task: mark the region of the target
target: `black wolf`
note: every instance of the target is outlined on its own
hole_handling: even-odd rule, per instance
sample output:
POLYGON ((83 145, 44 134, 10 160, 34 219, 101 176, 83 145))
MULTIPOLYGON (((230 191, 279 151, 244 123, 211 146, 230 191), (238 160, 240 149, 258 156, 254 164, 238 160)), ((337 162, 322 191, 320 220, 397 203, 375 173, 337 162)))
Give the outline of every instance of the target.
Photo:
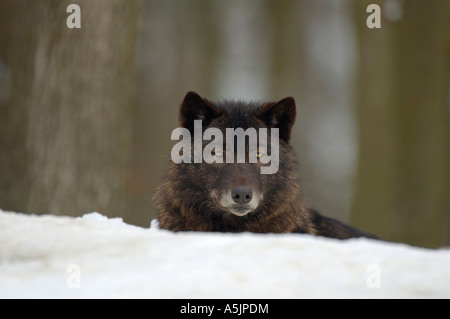
MULTIPOLYGON (((226 128, 241 128, 245 130, 249 128, 278 128, 279 136, 279 167, 275 174, 261 174, 260 166, 268 165, 259 160, 255 163, 225 163, 171 163, 168 172, 159 186, 154 197, 154 201, 159 211, 158 218, 161 227, 173 231, 197 231, 283 233, 306 233, 321 236, 343 239, 357 237, 375 238, 375 236, 361 231, 338 221, 324 216, 312 209, 308 209, 302 196, 296 158, 289 142, 296 113, 295 102, 292 97, 285 98, 277 102, 261 103, 248 103, 240 101, 226 101, 215 103, 201 97, 193 92, 188 92, 182 103, 179 118, 180 125, 194 135, 194 120, 202 120, 202 130, 212 127, 217 128, 226 135, 226 128)), ((259 159, 271 151, 269 146, 262 150, 258 144, 257 155, 259 159)), ((228 147, 224 145, 223 149, 215 149, 212 155, 223 157, 228 147)), ((210 141, 202 141, 203 148, 210 141)), ((191 145, 194 150, 194 140, 191 145)), ((245 152, 249 152, 248 145, 245 152)))

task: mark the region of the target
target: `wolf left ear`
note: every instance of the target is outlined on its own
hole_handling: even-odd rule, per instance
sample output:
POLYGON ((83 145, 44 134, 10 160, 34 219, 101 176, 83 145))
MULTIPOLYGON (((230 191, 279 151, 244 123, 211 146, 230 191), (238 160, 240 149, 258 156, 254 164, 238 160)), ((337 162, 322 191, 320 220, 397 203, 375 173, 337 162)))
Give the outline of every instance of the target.
POLYGON ((266 124, 270 128, 279 128, 279 137, 287 143, 288 143, 290 138, 292 127, 295 121, 296 112, 296 108, 295 101, 293 97, 287 97, 277 102, 273 103, 266 104, 262 109, 258 117, 262 119, 266 124))
POLYGON ((180 126, 186 128, 193 134, 194 126, 194 120, 202 120, 203 127, 207 126, 213 118, 218 117, 220 113, 211 103, 196 93, 191 91, 187 93, 181 105, 179 119, 180 126))

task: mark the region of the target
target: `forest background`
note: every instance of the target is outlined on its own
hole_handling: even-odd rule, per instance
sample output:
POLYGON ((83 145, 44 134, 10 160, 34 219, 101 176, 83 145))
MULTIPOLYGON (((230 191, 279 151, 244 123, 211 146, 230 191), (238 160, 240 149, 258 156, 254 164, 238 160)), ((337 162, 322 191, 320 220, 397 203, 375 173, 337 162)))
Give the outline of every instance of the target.
POLYGON ((166 170, 173 144, 169 135, 177 125, 179 105, 186 92, 192 90, 210 99, 278 100, 293 95, 298 105, 292 143, 301 164, 302 185, 309 205, 326 214, 378 235, 383 239, 427 247, 450 245, 450 0, 284 0, 280 1, 260 0, 72 0, 0 0, 0 209, 37 214, 50 213, 77 216, 93 211, 124 218, 126 222, 147 227, 156 213, 151 201, 153 191, 166 170), (81 28, 68 29, 66 8, 73 3, 81 7, 81 28), (381 28, 367 28, 368 4, 378 4, 381 9, 381 28))

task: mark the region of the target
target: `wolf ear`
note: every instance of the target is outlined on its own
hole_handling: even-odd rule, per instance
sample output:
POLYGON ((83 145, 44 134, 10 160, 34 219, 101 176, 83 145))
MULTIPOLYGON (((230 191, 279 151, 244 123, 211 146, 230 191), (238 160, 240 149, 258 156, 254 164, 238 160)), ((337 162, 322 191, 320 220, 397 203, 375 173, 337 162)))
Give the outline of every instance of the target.
POLYGON ((262 119, 266 124, 270 128, 279 128, 279 137, 287 143, 289 142, 291 131, 293 125, 295 120, 296 112, 295 100, 291 97, 287 97, 277 102, 273 103, 266 104, 262 109, 258 117, 262 119))
POLYGON ((192 135, 194 127, 194 120, 202 120, 203 127, 209 124, 213 118, 218 117, 220 113, 210 102, 203 98, 195 92, 190 91, 186 95, 181 105, 179 118, 179 122, 180 126, 188 129, 192 135))

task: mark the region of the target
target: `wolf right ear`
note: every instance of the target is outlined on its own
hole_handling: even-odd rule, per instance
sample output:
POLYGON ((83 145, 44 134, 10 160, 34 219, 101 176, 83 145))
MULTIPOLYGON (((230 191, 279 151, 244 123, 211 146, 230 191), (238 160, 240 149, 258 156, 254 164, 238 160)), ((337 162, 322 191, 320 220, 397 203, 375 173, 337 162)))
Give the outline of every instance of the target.
POLYGON ((265 105, 262 109, 258 115, 266 123, 269 128, 279 128, 279 137, 287 143, 289 142, 291 133, 292 127, 295 121, 296 112, 296 108, 295 101, 293 97, 287 97, 275 103, 270 103, 265 105))
POLYGON ((193 134, 194 126, 194 120, 202 120, 203 127, 207 126, 212 120, 220 115, 220 113, 210 102, 203 98, 195 92, 190 91, 186 95, 181 105, 179 119, 180 126, 186 128, 193 134))

